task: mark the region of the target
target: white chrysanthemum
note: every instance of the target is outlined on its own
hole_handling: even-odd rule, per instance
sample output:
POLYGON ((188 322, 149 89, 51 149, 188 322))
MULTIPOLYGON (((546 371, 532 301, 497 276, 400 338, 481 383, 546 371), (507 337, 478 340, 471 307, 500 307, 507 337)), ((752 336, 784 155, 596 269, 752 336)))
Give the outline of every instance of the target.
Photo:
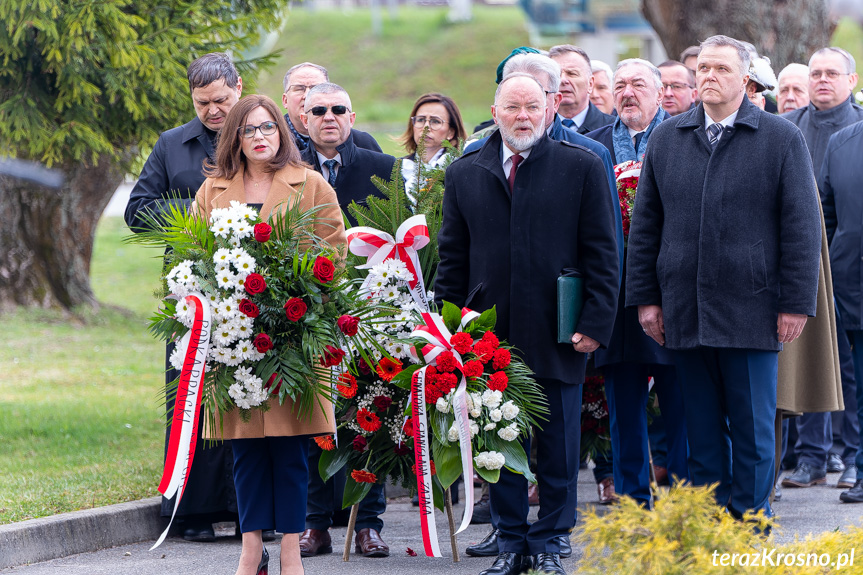
POLYGON ((253 227, 246 219, 241 219, 235 223, 232 227, 233 232, 238 239, 243 239, 252 235, 253 231, 253 227))
POLYGON ((445 398, 441 397, 437 401, 435 406, 438 411, 442 413, 449 413, 449 404, 445 398))
POLYGON ((210 228, 211 231, 218 237, 227 238, 231 232, 229 225, 222 219, 214 220, 210 228))
POLYGON ((395 287, 390 286, 385 288, 382 292, 382 296, 383 300, 388 301, 395 300, 399 295, 399 290, 395 287))
MULTIPOLYGON (((233 343, 236 339, 235 331, 232 327, 231 322, 221 325, 215 330, 214 330, 212 338, 219 346, 226 347, 233 343)), ((221 362, 230 365, 230 358, 225 356, 221 362)), ((225 350, 230 354, 231 350, 225 350)))
POLYGON ((238 303, 237 299, 232 297, 221 299, 216 307, 216 311, 221 317, 233 319, 239 314, 238 303))
POLYGON ((256 270, 256 263, 255 259, 241 248, 232 251, 232 255, 234 251, 242 253, 237 257, 233 258, 232 263, 234 268, 240 276, 244 277, 256 270))
POLYGON ((213 261, 217 269, 224 269, 230 263, 231 259, 231 254, 230 250, 223 248, 219 248, 215 253, 213 257, 213 261))
MULTIPOLYGON (((240 314, 240 316, 232 320, 235 333, 238 339, 251 339, 253 336, 253 331, 252 326, 247 324, 240 319, 243 317, 248 317, 240 314)), ((246 318, 251 320, 253 318, 246 318)))
POLYGON ((209 292, 204 294, 206 300, 209 304, 215 316, 215 308, 218 304, 220 299, 218 294, 214 292, 209 292))
POLYGON ((397 359, 403 359, 409 357, 409 347, 404 344, 400 342, 392 342, 392 345, 388 347, 388 349, 393 357, 397 359))
POLYGON ((477 423, 471 420, 470 422, 469 420, 470 434, 471 438, 473 438, 478 432, 479 434, 479 427, 477 423))
POLYGON ((247 397, 243 397, 236 400, 235 401, 236 404, 239 408, 244 409, 250 409, 252 406, 250 402, 247 397))
POLYGON ((216 272, 216 282, 220 289, 224 290, 228 290, 233 289, 236 280, 236 276, 229 268, 225 268, 216 272))
POLYGON ((486 424, 485 424, 483 428, 484 431, 489 431, 494 429, 497 427, 497 423, 491 422, 486 424))
POLYGON ((175 316, 177 320, 185 326, 191 328, 194 321, 194 306, 188 302, 184 296, 177 303, 175 316))
POLYGON ((514 403, 510 400, 501 405, 500 409, 501 409, 504 419, 510 421, 516 418, 520 412, 519 407, 513 404, 514 403))
POLYGON ((482 404, 491 409, 495 409, 499 407, 502 401, 502 392, 500 391, 485 390, 482 394, 482 404))
POLYGON ((239 382, 245 382, 245 380, 252 376, 252 367, 238 367, 234 374, 234 379, 239 382))
POLYGON ((229 348, 228 351, 227 365, 232 366, 236 366, 242 363, 242 356, 238 353, 236 349, 229 348))
POLYGON ((215 361, 219 363, 226 364, 229 358, 230 350, 224 347, 216 346, 211 346, 209 353, 210 357, 215 361))
POLYGON ((245 398, 245 393, 244 386, 239 382, 233 384, 229 387, 228 392, 229 396, 236 401, 240 400, 245 398))
POLYGON ((233 249, 239 248, 241 246, 240 239, 233 235, 228 238, 227 242, 229 246, 233 249))
POLYGON ((197 292, 201 290, 201 283, 198 277, 193 275, 186 283, 186 287, 193 292, 197 292))
POLYGON ((183 366, 184 358, 180 345, 176 345, 169 358, 169 362, 175 370, 181 370, 183 366))
POLYGON ((519 434, 516 423, 513 423, 498 430, 498 436, 507 441, 514 441, 518 436, 519 434))
POLYGON ((447 438, 449 442, 456 442, 459 440, 459 436, 458 429, 454 422, 449 429, 447 434, 447 438))
POLYGON ((183 298, 190 293, 190 291, 185 283, 178 282, 173 278, 167 280, 168 289, 170 293, 178 297, 179 298, 183 298))
POLYGON ((253 353, 257 351, 255 347, 252 344, 250 340, 246 339, 247 340, 239 340, 234 348, 238 356, 239 356, 244 360, 251 360, 253 353))
POLYGON ((474 460, 477 466, 491 470, 501 469, 505 463, 505 458, 501 453, 494 451, 489 451, 487 452, 482 452, 475 456, 474 460))
POLYGON ((249 360, 255 362, 259 361, 264 358, 266 354, 258 352, 254 345, 249 353, 249 360))

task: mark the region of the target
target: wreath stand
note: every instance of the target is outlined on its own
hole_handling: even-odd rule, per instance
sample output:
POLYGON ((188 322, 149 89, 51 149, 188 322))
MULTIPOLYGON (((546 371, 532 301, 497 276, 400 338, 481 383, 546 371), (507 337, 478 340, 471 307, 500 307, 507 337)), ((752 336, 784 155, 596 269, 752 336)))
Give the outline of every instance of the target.
MULTIPOLYGON (((447 516, 450 535, 450 539, 453 556, 453 562, 460 562, 460 557, 458 549, 457 536, 455 530, 455 522, 453 513, 451 492, 448 488, 445 492, 445 508, 447 516)), ((355 526, 358 513, 359 504, 354 504, 351 509, 347 530, 343 554, 343 562, 349 562, 351 547, 353 540, 355 526)))

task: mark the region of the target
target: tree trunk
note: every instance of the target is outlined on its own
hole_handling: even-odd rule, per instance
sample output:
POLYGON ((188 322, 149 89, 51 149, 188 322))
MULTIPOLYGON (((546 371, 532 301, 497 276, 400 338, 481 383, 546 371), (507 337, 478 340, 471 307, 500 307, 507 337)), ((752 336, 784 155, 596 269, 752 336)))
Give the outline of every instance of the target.
POLYGON ((828 45, 835 24, 830 22, 825 0, 642 0, 642 12, 659 36, 670 58, 677 59, 683 50, 715 34, 723 34, 754 44, 760 55, 769 56, 776 74, 788 63, 797 62, 807 64, 810 55, 816 50, 828 45))
POLYGON ((101 157, 97 166, 87 166, 83 162, 60 169, 65 175, 65 182, 59 190, 10 176, 0 176, 0 247, 0 312, 18 306, 70 309, 83 305, 94 305, 96 301, 90 285, 89 274, 96 226, 105 207, 124 175, 108 157, 101 157))

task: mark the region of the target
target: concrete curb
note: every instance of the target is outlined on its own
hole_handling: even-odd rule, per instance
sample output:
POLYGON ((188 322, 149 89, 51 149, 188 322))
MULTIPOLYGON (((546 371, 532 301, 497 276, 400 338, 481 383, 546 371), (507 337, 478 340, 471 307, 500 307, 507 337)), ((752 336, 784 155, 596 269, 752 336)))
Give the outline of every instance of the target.
POLYGON ((67 513, 0 526, 0 569, 48 560, 158 538, 167 523, 160 516, 160 496, 147 499, 86 510, 67 513))

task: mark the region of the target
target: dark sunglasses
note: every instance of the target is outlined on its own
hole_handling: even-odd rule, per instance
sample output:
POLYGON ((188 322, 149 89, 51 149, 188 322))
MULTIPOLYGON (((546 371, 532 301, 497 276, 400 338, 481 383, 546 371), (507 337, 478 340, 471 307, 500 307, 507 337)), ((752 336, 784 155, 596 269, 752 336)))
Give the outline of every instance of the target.
MULTIPOLYGON (((325 115, 328 109, 326 106, 313 106, 309 111, 315 116, 321 116, 325 115)), ((348 112, 347 106, 343 105, 336 105, 329 108, 333 114, 338 115, 342 115, 348 112)))
POLYGON ((251 124, 240 126, 238 130, 243 138, 252 138, 259 128, 263 136, 268 136, 273 134, 277 131, 278 127, 277 123, 273 121, 267 121, 257 126, 249 125, 251 124))

